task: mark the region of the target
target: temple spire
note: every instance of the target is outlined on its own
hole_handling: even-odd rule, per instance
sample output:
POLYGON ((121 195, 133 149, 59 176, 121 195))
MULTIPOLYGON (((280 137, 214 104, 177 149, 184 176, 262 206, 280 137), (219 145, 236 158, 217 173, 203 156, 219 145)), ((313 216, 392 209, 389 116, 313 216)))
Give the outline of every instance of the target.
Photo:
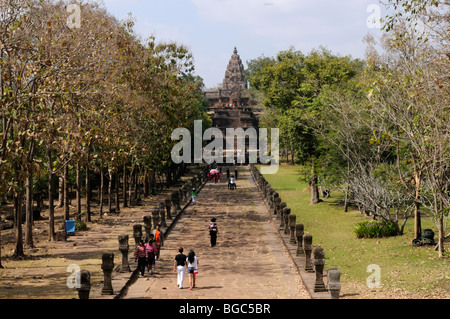
POLYGON ((223 89, 227 90, 231 90, 233 92, 243 90, 248 88, 244 73, 244 67, 241 59, 239 55, 236 47, 234 47, 233 54, 230 60, 226 71, 224 80, 223 85, 223 89))

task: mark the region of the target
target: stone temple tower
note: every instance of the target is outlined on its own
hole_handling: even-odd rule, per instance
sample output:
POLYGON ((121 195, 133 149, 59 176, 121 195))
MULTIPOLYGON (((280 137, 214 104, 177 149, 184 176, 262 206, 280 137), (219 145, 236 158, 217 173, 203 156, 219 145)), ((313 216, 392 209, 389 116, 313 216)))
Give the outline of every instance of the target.
POLYGON ((241 91, 248 88, 247 82, 245 78, 244 71, 244 66, 235 46, 233 54, 230 60, 225 73, 225 77, 223 83, 223 90, 228 93, 231 103, 235 103, 237 105, 241 104, 241 91))

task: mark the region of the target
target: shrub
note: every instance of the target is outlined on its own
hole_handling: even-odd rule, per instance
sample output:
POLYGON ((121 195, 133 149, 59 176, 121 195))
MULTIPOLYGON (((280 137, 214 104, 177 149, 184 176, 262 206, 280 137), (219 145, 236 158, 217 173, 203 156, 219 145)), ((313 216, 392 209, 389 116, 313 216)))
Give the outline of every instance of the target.
POLYGON ((365 221, 357 224, 354 230, 355 234, 356 234, 357 238, 377 238, 394 236, 398 236, 398 228, 396 224, 390 221, 382 220, 384 221, 365 221))
POLYGON ((75 222, 75 230, 78 231, 84 231, 88 230, 87 224, 83 221, 79 219, 78 218, 75 222))

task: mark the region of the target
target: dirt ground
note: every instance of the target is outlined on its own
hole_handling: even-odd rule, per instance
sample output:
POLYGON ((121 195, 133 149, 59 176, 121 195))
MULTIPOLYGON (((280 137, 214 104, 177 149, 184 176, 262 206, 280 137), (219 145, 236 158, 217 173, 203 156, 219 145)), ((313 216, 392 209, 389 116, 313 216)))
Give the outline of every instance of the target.
MULTIPOLYGON (((115 254, 115 265, 118 266, 121 261, 121 255, 118 249, 118 235, 128 234, 130 238, 130 248, 134 240, 132 234, 132 228, 134 224, 143 224, 143 217, 151 214, 152 209, 169 196, 174 188, 164 190, 161 194, 144 198, 141 205, 127 208, 121 208, 120 214, 105 214, 100 218, 98 212, 98 207, 93 206, 92 222, 88 224, 89 230, 76 232, 75 236, 69 236, 67 242, 48 242, 48 219, 47 210, 41 213, 43 219, 34 222, 33 232, 34 248, 25 248, 26 259, 22 260, 15 260, 11 258, 14 251, 14 234, 12 229, 2 231, 1 260, 4 269, 0 269, 0 299, 64 299, 79 298, 76 289, 69 287, 67 281, 75 270, 84 269, 91 271, 91 278, 92 288, 100 287, 103 281, 103 273, 101 269, 101 254, 111 252, 115 254)), ((55 228, 59 229, 63 219, 63 210, 58 208, 55 212, 55 228)), ((75 212, 75 207, 71 207, 71 212, 75 212)), ((75 199, 71 202, 75 205, 75 199)), ((104 211, 108 208, 104 207, 104 211)))

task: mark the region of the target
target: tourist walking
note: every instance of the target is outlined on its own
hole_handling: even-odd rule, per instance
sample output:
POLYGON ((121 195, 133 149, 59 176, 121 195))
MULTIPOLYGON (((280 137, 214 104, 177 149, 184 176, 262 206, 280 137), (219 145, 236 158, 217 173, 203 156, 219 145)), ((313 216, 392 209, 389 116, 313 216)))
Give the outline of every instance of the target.
POLYGON ((216 218, 212 218, 210 224, 209 223, 209 228, 211 240, 211 247, 217 246, 216 245, 216 244, 218 233, 218 226, 216 222, 216 218))
POLYGON ((155 265, 155 256, 157 249, 156 245, 154 244, 153 235, 154 234, 150 234, 149 239, 144 245, 147 251, 147 269, 150 274, 154 274, 152 270, 155 265))
POLYGON ((156 260, 159 260, 160 256, 161 247, 164 245, 164 234, 161 232, 160 227, 161 229, 161 224, 158 224, 155 229, 154 232, 155 239, 157 251, 156 254, 156 260))
POLYGON ((185 274, 187 263, 187 256, 183 253, 183 249, 181 246, 178 251, 179 251, 179 254, 175 256, 174 265, 174 270, 177 274, 177 284, 180 289, 184 288, 183 287, 184 276, 185 274))
POLYGON ((147 261, 148 256, 147 251, 145 247, 144 242, 145 241, 141 240, 140 239, 139 244, 136 249, 135 256, 135 263, 137 260, 138 264, 138 268, 140 273, 141 273, 141 277, 144 277, 145 273, 145 269, 147 261))
POLYGON ((236 181, 238 178, 238 171, 239 170, 235 169, 235 176, 234 174, 236 181))
POLYGON ((190 250, 190 251, 187 258, 188 266, 189 282, 190 286, 189 290, 191 290, 196 287, 196 275, 198 272, 198 260, 193 250, 190 250))
POLYGON ((195 189, 195 188, 193 188, 191 194, 192 200, 192 202, 195 206, 196 202, 197 193, 195 189))
POLYGON ((234 190, 236 187, 236 182, 234 176, 231 176, 228 181, 228 188, 232 190, 234 190))

